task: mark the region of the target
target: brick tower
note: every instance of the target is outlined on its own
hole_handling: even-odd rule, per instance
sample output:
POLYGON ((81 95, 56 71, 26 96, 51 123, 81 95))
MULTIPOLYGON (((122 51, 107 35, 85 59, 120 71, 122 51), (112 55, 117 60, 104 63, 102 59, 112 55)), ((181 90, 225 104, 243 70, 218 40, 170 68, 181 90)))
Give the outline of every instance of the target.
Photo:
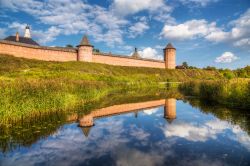
POLYGON ((167 48, 163 49, 164 53, 164 57, 165 65, 166 69, 175 69, 176 65, 176 59, 175 61, 176 57, 176 50, 170 42, 166 47, 167 48))
POLYGON ((76 47, 78 47, 78 51, 77 60, 80 61, 92 62, 93 54, 93 47, 89 42, 87 36, 84 36, 81 41, 79 45, 76 47))

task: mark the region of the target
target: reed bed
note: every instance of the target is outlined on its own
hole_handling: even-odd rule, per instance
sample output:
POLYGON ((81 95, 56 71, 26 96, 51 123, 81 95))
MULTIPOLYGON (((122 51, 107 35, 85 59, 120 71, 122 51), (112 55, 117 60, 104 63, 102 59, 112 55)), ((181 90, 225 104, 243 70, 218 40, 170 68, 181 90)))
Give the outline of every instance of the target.
POLYGON ((180 85, 179 87, 180 91, 189 96, 197 96, 206 101, 215 103, 227 106, 228 107, 235 108, 250 109, 250 80, 248 79, 233 79, 231 80, 207 81, 196 81, 186 82, 180 85))

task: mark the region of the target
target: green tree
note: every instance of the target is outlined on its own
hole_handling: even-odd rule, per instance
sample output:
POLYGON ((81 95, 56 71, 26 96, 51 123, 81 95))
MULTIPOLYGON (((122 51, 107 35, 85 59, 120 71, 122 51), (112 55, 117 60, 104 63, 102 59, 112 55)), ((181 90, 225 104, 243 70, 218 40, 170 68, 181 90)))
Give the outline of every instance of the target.
POLYGON ((98 52, 99 54, 100 50, 98 49, 93 49, 94 52, 98 52))
POLYGON ((67 44, 66 47, 70 48, 74 48, 73 47, 71 44, 67 44))
POLYGON ((216 68, 211 66, 208 66, 202 69, 209 70, 216 70, 216 68))
POLYGON ((184 66, 187 70, 189 67, 187 62, 183 62, 182 64, 183 68, 184 66))
POLYGON ((235 77, 235 76, 234 72, 229 69, 225 69, 223 72, 223 76, 227 78, 227 79, 231 79, 235 77))

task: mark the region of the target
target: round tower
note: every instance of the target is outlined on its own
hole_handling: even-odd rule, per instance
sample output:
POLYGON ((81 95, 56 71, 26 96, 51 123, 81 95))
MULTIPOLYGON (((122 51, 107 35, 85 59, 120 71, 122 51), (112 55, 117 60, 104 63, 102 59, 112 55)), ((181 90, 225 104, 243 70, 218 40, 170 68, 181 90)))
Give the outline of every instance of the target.
POLYGON ((89 42, 87 36, 84 36, 81 41, 79 45, 77 46, 78 48, 77 61, 81 61, 92 62, 93 56, 93 47, 89 42))
POLYGON ((169 43, 165 48, 164 50, 163 48, 164 53, 164 57, 165 65, 166 69, 175 69, 176 65, 176 47, 175 49, 171 43, 169 43))

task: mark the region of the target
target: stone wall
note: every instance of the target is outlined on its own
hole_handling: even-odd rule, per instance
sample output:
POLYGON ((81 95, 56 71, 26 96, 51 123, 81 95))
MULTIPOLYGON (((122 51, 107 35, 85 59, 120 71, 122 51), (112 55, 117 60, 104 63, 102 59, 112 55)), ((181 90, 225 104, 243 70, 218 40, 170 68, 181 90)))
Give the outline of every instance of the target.
POLYGON ((69 61, 78 61, 76 60, 85 61, 91 61, 96 63, 100 63, 112 65, 123 66, 148 67, 155 68, 165 68, 165 62, 163 61, 158 60, 146 59, 141 58, 139 59, 131 57, 118 55, 99 53, 93 53, 91 57, 89 54, 91 52, 92 54, 92 47, 87 47, 82 49, 81 52, 81 56, 83 57, 79 57, 78 53, 78 49, 74 48, 54 47, 50 47, 38 46, 20 43, 3 40, 0 40, 0 53, 3 54, 7 54, 12 55, 16 57, 21 57, 30 59, 34 59, 48 61, 58 61, 62 62, 69 61), (88 48, 87 50, 85 49, 88 48))
POLYGON ((130 66, 143 67, 160 68, 165 68, 165 62, 163 61, 158 60, 144 59, 137 59, 130 57, 121 56, 117 55, 111 55, 99 54, 95 53, 93 56, 93 62, 100 63, 108 64, 112 65, 123 66, 130 66))
POLYGON ((77 50, 75 49, 61 48, 51 47, 47 47, 37 46, 20 43, 13 42, 7 41, 0 41, 0 53, 3 54, 8 54, 12 55, 16 57, 21 57, 30 59, 34 59, 48 61, 62 61, 60 62, 67 61, 76 61, 77 59, 77 50))

